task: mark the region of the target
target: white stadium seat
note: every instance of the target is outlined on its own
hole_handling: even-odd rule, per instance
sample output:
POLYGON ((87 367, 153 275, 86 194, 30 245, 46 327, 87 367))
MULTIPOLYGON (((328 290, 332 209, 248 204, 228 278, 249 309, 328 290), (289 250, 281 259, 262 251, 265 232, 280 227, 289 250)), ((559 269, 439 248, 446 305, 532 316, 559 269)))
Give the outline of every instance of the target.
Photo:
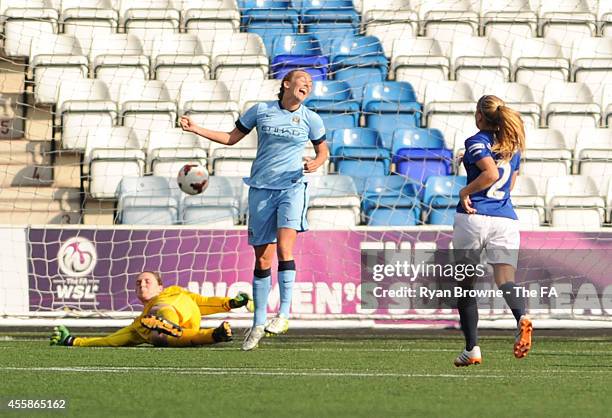
POLYGON ((510 51, 511 46, 515 39, 529 39, 537 36, 537 13, 531 7, 529 0, 483 0, 481 4, 481 12, 483 30, 486 37, 496 39, 505 50, 505 55, 508 56, 510 51))
POLYGON ((441 40, 450 41, 461 35, 468 36, 478 36, 480 0, 416 0, 410 3, 417 10, 419 19, 423 24, 424 29, 423 35, 441 40))
POLYGON ((604 221, 605 213, 605 200, 600 196, 600 192, 594 180, 588 176, 574 175, 554 177, 549 177, 546 186, 546 202, 550 212, 551 225, 557 227, 584 229, 593 228, 599 228, 604 221))
POLYGON ((610 127, 612 127, 612 82, 603 86, 602 90, 601 99, 600 105, 601 105, 603 125, 610 127))
POLYGON ((563 48, 570 49, 573 40, 595 36, 597 33, 596 12, 589 7, 588 0, 558 0, 554 1, 541 1, 539 11, 539 22, 541 35, 548 39, 555 39, 563 48))
POLYGON ((188 224, 197 224, 207 228, 229 228, 239 224, 241 220, 241 196, 242 188, 236 190, 231 177, 215 176, 209 177, 209 184, 205 192, 199 195, 191 196, 187 196, 183 199, 181 212, 183 223, 188 224))
POLYGON ((112 101, 105 83, 99 80, 85 79, 62 81, 57 90, 57 111, 55 115, 56 124, 62 126, 62 148, 67 149, 81 151, 85 149, 88 134, 90 130, 105 127, 112 127, 115 123, 117 116, 117 108, 116 103, 112 101))
POLYGON ((432 38, 409 38, 396 40, 393 44, 391 67, 391 72, 395 74, 395 81, 407 81, 411 83, 420 102, 424 102, 426 85, 431 82, 439 82, 448 80, 450 71, 450 63, 448 57, 450 51, 446 51, 438 41, 432 38))
POLYGON ((151 173, 155 176, 160 176, 172 178, 176 177, 180 169, 186 164, 197 164, 207 166, 207 140, 193 133, 186 132, 179 128, 171 128, 173 129, 157 130, 151 131, 146 141, 147 165, 151 173))
MULTIPOLYGON (((228 35, 232 33, 239 32, 240 26, 240 13, 234 0, 185 0, 180 6, 183 11, 183 19, 186 32, 198 35, 205 33, 212 33, 228 35)), ((177 1, 174 2, 178 6, 177 1)))
POLYGON ((607 183, 608 179, 612 178, 612 129, 592 129, 582 129, 579 131, 574 149, 574 156, 576 163, 576 172, 582 175, 587 175, 594 179, 601 191, 607 183))
POLYGON ((360 220, 360 199, 353 181, 351 177, 339 175, 329 175, 325 176, 309 177, 309 186, 310 200, 307 215, 308 222, 311 229, 347 229, 359 224, 360 220))
POLYGON ((84 47, 89 49, 94 36, 107 36, 117 32, 119 22, 117 10, 113 10, 113 5, 111 0, 61 0, 60 24, 62 24, 64 33, 75 36, 84 47))
POLYGON ((116 101, 119 99, 119 90, 122 84, 127 84, 134 82, 144 81, 149 79, 149 60, 144 54, 141 42, 136 36, 128 34, 110 34, 112 35, 95 36, 92 40, 89 56, 92 72, 95 78, 102 80, 107 84, 112 99, 116 101))
POLYGON ((569 148, 560 132, 553 129, 526 130, 526 148, 520 168, 521 174, 545 177, 559 176, 571 174, 572 158, 572 153, 569 148))
POLYGON ((529 86, 521 83, 509 82, 505 83, 495 83, 484 87, 476 93, 476 88, 481 86, 478 84, 474 85, 475 97, 479 98, 483 95, 494 95, 502 99, 509 106, 520 113, 523 119, 526 128, 534 129, 540 127, 540 117, 541 111, 540 104, 536 102, 531 89, 529 86))
POLYGON ((154 39, 159 36, 171 35, 179 32, 180 22, 180 12, 174 8, 172 0, 122 0, 119 11, 121 21, 125 28, 126 33, 137 35, 141 41, 146 55, 150 55, 153 47, 154 39))
POLYGON ((572 79, 577 82, 581 82, 587 84, 591 90, 595 98, 599 98, 603 92, 603 86, 607 84, 612 84, 612 38, 584 38, 573 42, 572 49, 572 79))
POLYGON ((495 39, 491 39, 476 37, 471 38, 460 38, 453 42, 451 50, 450 61, 457 81, 465 81, 474 85, 490 85, 506 82, 510 80, 511 68, 508 58, 504 57, 502 49, 495 39))
POLYGON ((47 2, 38 0, 27 0, 29 2, 14 0, 12 1, 2 1, 2 19, 4 23, 4 55, 11 57, 29 57, 30 45, 34 40, 43 40, 49 35, 57 33, 58 27, 59 14, 57 10, 48 7, 47 2), (23 8, 27 4, 27 8, 23 8))
POLYGON ((546 85, 542 101, 542 116, 547 126, 559 129, 571 134, 581 128, 598 127, 600 122, 601 114, 601 110, 599 104, 595 103, 595 100, 588 86, 582 83, 568 83, 557 81, 551 81, 546 85))
POLYGON ((119 223, 130 224, 161 225, 177 224, 181 197, 181 193, 175 180, 169 181, 166 177, 147 176, 145 177, 123 177, 118 187, 117 196, 118 196, 117 213, 119 223))
POLYGON ((277 100, 281 84, 281 80, 273 79, 268 80, 253 81, 246 80, 242 82, 239 92, 239 105, 242 112, 247 111, 250 107, 259 102, 277 100))
POLYGON ((216 147, 212 149, 212 166, 214 175, 229 176, 238 176, 249 177, 252 165, 257 153, 257 148, 250 148, 216 147))
POLYGON ((446 81, 444 82, 432 82, 428 84, 425 95, 424 118, 426 122, 426 126, 430 128, 436 128, 442 131, 445 137, 453 138, 456 132, 462 132, 465 138, 475 132, 474 120, 474 116, 476 109, 476 100, 469 84, 461 81, 446 81))
POLYGON ((527 229, 538 226, 544 223, 546 219, 545 202, 543 196, 539 193, 536 182, 532 177, 525 175, 518 175, 514 187, 511 192, 511 200, 517 214, 521 226, 527 229))
POLYGON ((96 199, 114 199, 118 185, 124 176, 143 176, 145 168, 145 154, 137 137, 130 128, 122 127, 115 127, 91 130, 87 137, 87 141, 83 160, 84 168, 88 168, 89 184, 89 194, 96 199))
POLYGON ((88 71, 88 59, 79 42, 74 36, 49 34, 43 39, 33 39, 30 47, 29 60, 35 84, 34 89, 34 98, 36 104, 49 104, 55 102, 57 89, 60 83, 65 80, 87 79, 88 71))
POLYGON ((365 29, 365 34, 369 36, 375 36, 380 40, 387 58, 391 57, 394 40, 416 37, 418 34, 418 15, 411 9, 410 0, 364 0, 361 13, 363 17, 362 22, 365 29))
POLYGON ((231 113, 233 118, 237 119, 239 115, 237 103, 231 100, 230 94, 226 86, 222 81, 214 80, 205 80, 197 82, 186 82, 181 85, 179 94, 177 99, 178 109, 180 114, 188 114, 192 115, 200 113, 211 113, 222 114, 231 113))
POLYGON ((151 60, 153 72, 157 80, 164 81, 170 93, 177 92, 180 86, 183 82, 194 82, 204 80, 210 78, 210 57, 204 53, 198 38, 192 34, 168 34, 163 36, 154 38, 151 54, 151 60))

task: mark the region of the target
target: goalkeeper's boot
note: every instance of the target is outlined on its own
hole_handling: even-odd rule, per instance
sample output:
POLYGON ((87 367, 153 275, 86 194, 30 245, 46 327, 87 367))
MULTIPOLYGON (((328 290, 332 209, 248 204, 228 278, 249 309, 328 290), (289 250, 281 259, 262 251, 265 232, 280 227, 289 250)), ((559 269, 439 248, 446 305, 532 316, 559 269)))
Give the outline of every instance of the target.
POLYGON ((265 327, 265 331, 267 336, 274 336, 286 333, 289 328, 289 320, 280 314, 275 317, 271 319, 265 327))
POLYGON ((50 345, 55 345, 72 346, 75 338, 70 333, 68 329, 62 325, 58 325, 60 326, 54 327, 53 332, 50 338, 50 345))
POLYGON ((454 360, 454 365, 457 367, 464 367, 468 366, 482 363, 482 358, 480 348, 479 346, 474 346, 471 351, 465 350, 454 360))
POLYGON ((141 318, 140 322, 142 326, 150 330, 165 334, 177 338, 182 336, 183 330, 179 325, 172 322, 162 317, 151 315, 146 315, 141 318))
POLYGON ((524 357, 527 355, 531 348, 532 332, 533 328, 531 320, 524 314, 520 319, 518 324, 515 338, 514 349, 513 349, 515 358, 519 359, 524 357))
POLYGON ((246 334, 245 339, 242 346, 242 351, 248 351, 252 350, 257 347, 259 342, 265 335, 264 326, 260 325, 261 326, 255 326, 248 330, 246 334))
POLYGON ((239 292, 237 296, 229 300, 230 309, 237 309, 241 307, 245 306, 249 312, 254 312, 254 305, 253 301, 251 297, 248 293, 243 292, 239 292))
POLYGON ((227 342, 232 341, 233 337, 232 331, 229 322, 224 321, 218 326, 220 327, 215 328, 212 334, 213 340, 218 343, 221 342, 227 342))

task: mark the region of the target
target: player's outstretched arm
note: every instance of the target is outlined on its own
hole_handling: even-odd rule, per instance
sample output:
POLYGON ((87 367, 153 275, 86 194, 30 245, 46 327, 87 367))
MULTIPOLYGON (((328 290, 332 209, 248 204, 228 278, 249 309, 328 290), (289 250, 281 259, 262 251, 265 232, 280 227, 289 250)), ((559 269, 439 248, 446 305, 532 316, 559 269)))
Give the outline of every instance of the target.
POLYGON ((225 132, 212 130, 199 126, 188 116, 182 116, 179 121, 182 129, 185 131, 194 133, 210 140, 221 144, 230 146, 235 144, 245 137, 247 135, 235 127, 231 132, 225 132))
POLYGON ((246 306, 248 311, 253 311, 253 303, 249 294, 242 292, 238 293, 238 295, 233 298, 212 296, 210 297, 204 296, 189 292, 189 297, 198 305, 201 315, 210 315, 212 314, 226 312, 233 309, 237 309, 246 306))
POLYGON ((69 330, 63 325, 54 328, 53 332, 50 338, 50 345, 72 346, 91 347, 109 347, 132 346, 141 344, 146 342, 136 331, 132 326, 125 327, 119 330, 114 333, 104 337, 91 337, 93 338, 77 337, 71 335, 69 330))

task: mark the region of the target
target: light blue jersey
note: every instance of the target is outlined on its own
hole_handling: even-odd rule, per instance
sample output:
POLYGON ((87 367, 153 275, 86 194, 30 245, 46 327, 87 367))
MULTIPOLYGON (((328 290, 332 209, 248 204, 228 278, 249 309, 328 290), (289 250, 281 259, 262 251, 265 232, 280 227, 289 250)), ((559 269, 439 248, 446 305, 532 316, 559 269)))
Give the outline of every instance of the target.
MULTIPOLYGON (((509 161, 504 161, 495 153, 491 149, 494 139, 494 134, 490 131, 481 131, 469 138, 465 142, 465 153, 463 157, 463 163, 466 169, 467 175, 467 184, 471 183, 480 175, 481 171, 475 163, 485 157, 492 157, 498 167, 499 178, 492 186, 479 192, 469 195, 473 208, 477 210, 477 214, 498 217, 510 218, 516 220, 517 216, 513 208, 510 196, 510 189, 513 173, 519 170, 520 160, 520 152, 516 152, 509 161)), ((460 202, 457 207, 457 213, 466 213, 460 202)))
POLYGON ((236 123, 236 127, 243 133, 249 133, 253 128, 257 128, 258 138, 258 145, 257 154, 252 166, 250 176, 245 182, 250 186, 256 188, 281 190, 290 188, 303 181, 303 165, 302 158, 305 145, 309 139, 315 144, 325 140, 325 130, 322 119, 314 112, 302 105, 296 110, 292 112, 282 108, 279 101, 257 103, 243 114, 236 123))

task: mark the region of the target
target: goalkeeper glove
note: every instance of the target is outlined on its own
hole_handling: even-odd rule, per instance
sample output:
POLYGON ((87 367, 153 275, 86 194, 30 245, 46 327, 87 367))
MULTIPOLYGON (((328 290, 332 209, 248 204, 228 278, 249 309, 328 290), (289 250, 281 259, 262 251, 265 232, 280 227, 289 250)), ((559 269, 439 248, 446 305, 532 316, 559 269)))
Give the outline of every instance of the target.
POLYGON ((177 338, 181 337, 183 332, 182 327, 164 318, 153 315, 146 315, 141 318, 140 322, 142 326, 150 330, 165 334, 177 338))
POLYGON ((239 292, 237 296, 229 300, 229 305, 231 309, 237 309, 241 307, 246 306, 249 312, 254 312, 254 307, 253 302, 249 294, 243 292, 239 292))
POLYGON ((72 346, 74 342, 75 337, 71 335, 68 329, 65 326, 61 325, 53 328, 53 332, 50 338, 50 345, 55 345, 72 346))

